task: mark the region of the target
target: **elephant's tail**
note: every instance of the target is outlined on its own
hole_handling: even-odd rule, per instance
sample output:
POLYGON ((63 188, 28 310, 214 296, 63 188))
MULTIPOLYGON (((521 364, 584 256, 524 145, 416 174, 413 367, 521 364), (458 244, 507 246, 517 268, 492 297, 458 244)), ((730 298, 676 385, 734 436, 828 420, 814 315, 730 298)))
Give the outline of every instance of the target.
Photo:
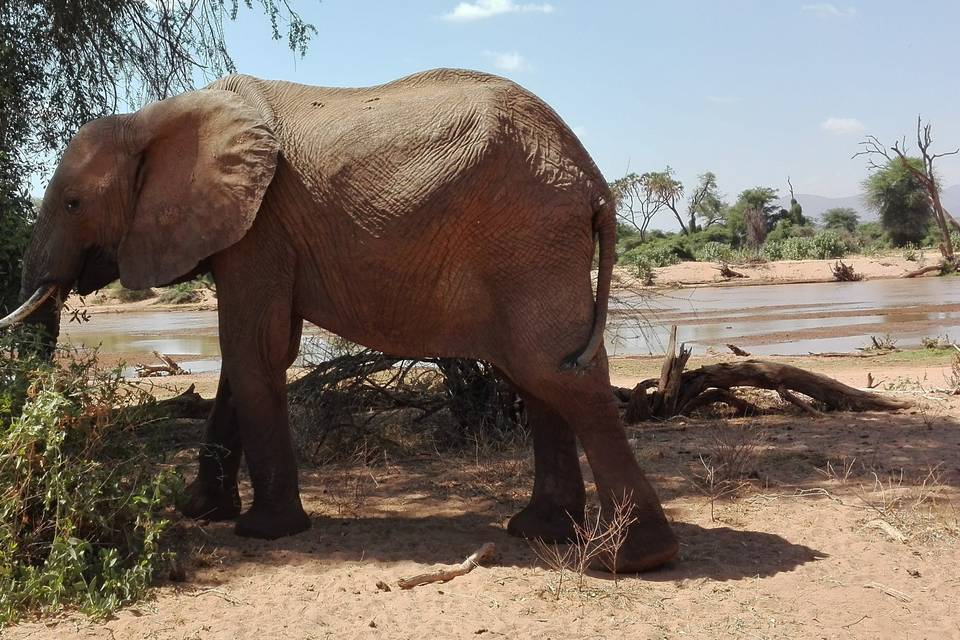
POLYGON ((602 344, 607 317, 613 269, 616 261, 616 220, 615 203, 610 193, 604 193, 594 202, 593 229, 599 243, 598 273, 593 325, 588 343, 580 353, 567 359, 562 368, 567 369, 582 369, 588 367, 593 360, 602 344))

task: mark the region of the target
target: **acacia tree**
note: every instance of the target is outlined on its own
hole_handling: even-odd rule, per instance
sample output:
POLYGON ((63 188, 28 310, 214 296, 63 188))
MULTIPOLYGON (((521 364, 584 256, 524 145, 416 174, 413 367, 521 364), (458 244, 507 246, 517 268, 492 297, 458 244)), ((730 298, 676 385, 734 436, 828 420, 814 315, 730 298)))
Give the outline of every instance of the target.
POLYGON ((672 212, 681 228, 682 233, 689 233, 686 225, 678 209, 678 202, 682 199, 684 191, 683 183, 673 177, 673 169, 668 166, 662 171, 645 174, 648 178, 648 184, 655 196, 661 201, 663 206, 672 212))
POLYGON ((646 232, 652 220, 666 205, 659 190, 655 188, 655 181, 651 179, 652 174, 648 172, 641 175, 630 173, 610 183, 609 186, 615 199, 618 219, 623 223, 637 230, 640 234, 642 243, 646 241, 646 232))
POLYGON ((777 189, 766 187, 759 186, 744 190, 740 193, 736 202, 728 211, 726 223, 731 232, 742 242, 761 244, 770 228, 770 222, 773 216, 779 209, 777 204, 778 194, 777 189))
MULTIPOLYGON (((911 172, 897 159, 891 159, 881 166, 876 167, 863 183, 866 204, 879 213, 881 225, 888 235, 894 246, 903 246, 908 244, 921 242, 926 235, 931 217, 931 208, 924 189, 911 172)), ((919 167, 921 162, 920 158, 909 158, 907 164, 919 167)))
POLYGON ((724 221, 726 211, 726 207, 722 199, 723 197, 719 191, 715 174, 709 171, 698 176, 698 185, 691 191, 688 201, 689 232, 694 233, 697 229, 697 217, 702 220, 704 228, 724 221))
POLYGON ((932 124, 924 124, 918 115, 916 130, 917 145, 921 155, 920 159, 908 157, 905 140, 897 141, 888 150, 876 137, 871 135, 861 142, 862 150, 853 156, 866 156, 868 160, 868 168, 872 170, 884 169, 895 163, 903 170, 910 175, 915 182, 922 187, 941 235, 940 251, 945 262, 952 264, 956 263, 950 232, 950 226, 960 230, 960 224, 944 209, 940 196, 940 185, 934 169, 935 159, 960 153, 960 149, 938 154, 932 152, 932 124))
POLYGON ((828 229, 844 231, 851 233, 855 232, 859 222, 859 216, 854 209, 846 207, 839 207, 829 209, 822 214, 821 218, 824 228, 828 229))
POLYGON ((0 234, 0 307, 9 306, 19 281, 18 258, 34 212, 27 193, 28 177, 45 169, 48 158, 57 154, 83 122, 132 106, 194 88, 196 80, 207 80, 236 70, 224 38, 224 23, 235 19, 242 8, 264 12, 275 40, 286 36, 290 48, 301 56, 315 30, 292 9, 289 0, 17 0, 0 0, 0 234))

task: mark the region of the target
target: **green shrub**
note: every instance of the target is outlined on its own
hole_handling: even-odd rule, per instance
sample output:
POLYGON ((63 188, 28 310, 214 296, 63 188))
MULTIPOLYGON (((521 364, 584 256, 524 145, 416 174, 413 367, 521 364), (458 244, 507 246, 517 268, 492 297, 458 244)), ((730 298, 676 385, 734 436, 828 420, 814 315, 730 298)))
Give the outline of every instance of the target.
POLYGON ((155 297, 157 293, 152 289, 133 290, 123 287, 118 281, 111 284, 105 289, 105 293, 109 296, 123 303, 137 302, 155 297))
POLYGON ((923 254, 922 250, 918 249, 915 245, 909 244, 904 247, 903 254, 903 258, 907 261, 912 261, 916 262, 921 258, 923 254))
POLYGON ((793 237, 811 237, 816 233, 814 228, 809 225, 800 225, 794 224, 790 219, 785 219, 779 221, 770 232, 766 235, 766 241, 781 241, 793 237))
POLYGON ((694 256, 697 261, 702 262, 734 262, 735 251, 729 245, 714 241, 710 241, 703 244, 695 249, 694 256))
POLYGON ((633 258, 631 263, 634 268, 634 274, 645 286, 652 286, 655 282, 656 277, 655 266, 645 255, 638 255, 633 258))
POLYGON ((765 242, 760 251, 760 255, 764 258, 770 261, 784 260, 784 240, 777 240, 775 241, 765 242))
POLYGON ((187 304, 199 302, 203 299, 202 292, 203 284, 197 281, 191 281, 170 286, 164 289, 159 295, 158 300, 161 304, 187 304))
POLYGON ((623 257, 623 261, 627 264, 636 264, 641 261, 647 263, 652 267, 663 267, 678 263, 681 260, 667 243, 658 242, 658 243, 649 242, 627 252, 623 257))
POLYGON ((145 402, 150 396, 123 383, 119 368, 109 372, 97 370, 94 359, 74 360, 57 367, 13 356, 12 337, 0 338, 0 567, 0 626, 30 613, 53 612, 69 606, 99 617, 141 597, 158 568, 168 561, 159 541, 169 523, 163 515, 180 483, 172 470, 158 469, 151 448, 135 429, 156 415, 145 402))
POLYGON ((831 231, 823 231, 812 237, 813 247, 813 257, 816 259, 825 259, 840 258, 845 256, 848 250, 847 244, 844 240, 838 233, 831 231))
POLYGON ((795 236, 780 240, 766 242, 761 249, 761 255, 769 260, 800 260, 837 258, 844 257, 847 252, 847 245, 841 236, 831 231, 825 231, 811 237, 795 236))

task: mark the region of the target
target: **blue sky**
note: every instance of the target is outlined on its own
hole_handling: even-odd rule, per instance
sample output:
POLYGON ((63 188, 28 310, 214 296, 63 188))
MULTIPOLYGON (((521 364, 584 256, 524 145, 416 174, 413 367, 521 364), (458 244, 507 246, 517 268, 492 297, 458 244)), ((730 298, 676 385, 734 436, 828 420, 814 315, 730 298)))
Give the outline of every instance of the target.
MULTIPOLYGON (((479 69, 508 76, 548 101, 578 134, 608 178, 672 166, 683 183, 692 185, 699 173, 712 169, 730 200, 745 187, 769 184, 785 193, 788 174, 799 192, 839 197, 857 193, 866 171, 863 159, 850 159, 864 135, 871 132, 887 142, 912 132, 918 112, 933 123, 938 149, 960 144, 960 82, 957 77, 960 1, 904 1, 816 2, 812 0, 681 0, 654 2, 611 0, 391 0, 298 0, 291 3, 319 30, 304 59, 296 58, 283 41, 272 41, 262 13, 241 8, 238 21, 227 26, 228 45, 241 73, 329 86, 360 86, 380 83, 417 71, 441 66, 479 69)), ((946 158, 940 165, 945 185, 960 183, 960 160, 946 158)))

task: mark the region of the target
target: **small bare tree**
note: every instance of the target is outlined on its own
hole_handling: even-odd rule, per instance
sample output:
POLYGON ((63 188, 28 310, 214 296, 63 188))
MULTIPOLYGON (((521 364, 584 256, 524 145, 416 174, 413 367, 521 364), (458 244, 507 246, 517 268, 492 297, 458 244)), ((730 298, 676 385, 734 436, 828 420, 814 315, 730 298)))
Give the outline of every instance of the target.
POLYGON ((904 139, 896 142, 888 149, 876 137, 871 135, 861 142, 861 150, 854 157, 863 156, 867 158, 868 168, 872 170, 884 169, 879 158, 885 159, 887 165, 896 159, 925 189, 941 235, 940 250, 945 263, 956 264, 956 259, 950 233, 950 226, 960 231, 960 224, 944 209, 940 196, 940 186, 934 170, 934 162, 940 158, 960 153, 960 149, 938 154, 932 152, 932 127, 930 123, 924 124, 918 115, 916 136, 918 148, 921 154, 922 166, 915 165, 907 155, 908 149, 904 139))
POLYGON ((633 227, 640 233, 641 241, 645 242, 647 229, 652 220, 666 205, 659 190, 655 188, 656 184, 652 182, 650 172, 639 175, 635 173, 629 173, 623 177, 616 180, 609 185, 616 202, 617 215, 620 222, 633 227))

